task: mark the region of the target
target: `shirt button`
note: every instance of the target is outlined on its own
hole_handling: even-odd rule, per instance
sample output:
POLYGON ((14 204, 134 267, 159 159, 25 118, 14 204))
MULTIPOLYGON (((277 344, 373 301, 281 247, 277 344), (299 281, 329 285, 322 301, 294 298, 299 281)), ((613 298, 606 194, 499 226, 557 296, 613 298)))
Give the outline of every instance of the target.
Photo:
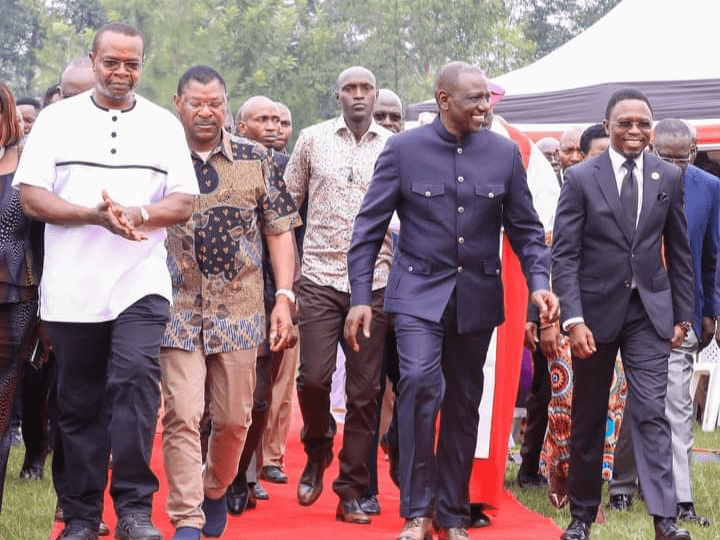
POLYGON ((458 154, 462 154, 463 153, 463 149, 462 148, 458 148, 457 151, 458 154))
POLYGON ((458 238, 458 243, 462 245, 463 243, 464 245, 464 236, 463 238, 462 236, 458 238))
POLYGON ((493 199, 495 195, 494 194, 493 192, 490 192, 488 195, 489 198, 492 199, 493 199))
POLYGON ((464 207, 460 206, 457 211, 461 214, 464 213, 464 207))
POLYGON ((116 132, 112 132, 111 135, 111 137, 115 138, 116 136, 117 138, 117 134, 116 132))
POLYGON ((411 272, 413 271, 413 266, 408 266, 408 271, 411 272))
POLYGON ((114 122, 118 120, 118 118, 115 114, 113 117, 112 115, 112 121, 114 121, 114 122))
POLYGON ((459 176, 457 179, 457 180, 459 183, 463 183, 464 182, 464 178, 463 176, 459 176))
POLYGON ((430 197, 431 196, 431 192, 430 191, 426 191, 425 194, 426 197, 430 197))
POLYGON ((112 148, 111 151, 112 154, 116 154, 117 150, 114 148, 112 148))
POLYGON ((464 269, 462 268, 464 267, 460 266, 457 268, 457 272, 460 273, 462 273, 464 269))

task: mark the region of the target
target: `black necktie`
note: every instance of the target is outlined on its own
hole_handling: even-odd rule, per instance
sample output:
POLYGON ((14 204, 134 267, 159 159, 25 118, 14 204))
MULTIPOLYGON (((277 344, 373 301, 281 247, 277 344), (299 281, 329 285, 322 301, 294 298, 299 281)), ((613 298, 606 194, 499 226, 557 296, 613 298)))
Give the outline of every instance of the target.
POLYGON ((638 188, 633 173, 635 166, 634 160, 629 159, 623 163, 623 167, 628 170, 622 182, 620 193, 620 200, 631 225, 634 231, 636 227, 636 221, 638 202, 638 188))

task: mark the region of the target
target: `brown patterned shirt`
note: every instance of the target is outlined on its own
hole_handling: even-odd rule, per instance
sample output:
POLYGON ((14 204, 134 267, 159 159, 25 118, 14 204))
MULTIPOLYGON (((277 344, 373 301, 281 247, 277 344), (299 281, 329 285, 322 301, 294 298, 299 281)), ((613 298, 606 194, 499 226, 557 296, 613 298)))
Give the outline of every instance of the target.
POLYGON ((279 234, 299 225, 300 220, 292 200, 273 160, 262 145, 223 133, 221 143, 212 153, 206 162, 193 152, 192 157, 201 194, 195 203, 193 214, 187 222, 168 228, 166 245, 173 290, 173 305, 161 346, 193 351, 201 350, 206 354, 254 348, 264 338, 266 330, 263 302, 262 250, 261 235, 279 234))
MULTIPOLYGON (((344 116, 302 129, 285 172, 285 181, 297 207, 301 206, 305 196, 309 197, 306 229, 303 246, 302 274, 318 285, 329 286, 341 292, 350 292, 346 257, 350 246, 354 220, 359 210, 372 178, 375 162, 392 133, 373 121, 368 130, 358 143, 345 123, 344 116)), ((386 286, 392 256, 390 235, 388 233, 376 261, 373 285, 373 290, 386 286)))

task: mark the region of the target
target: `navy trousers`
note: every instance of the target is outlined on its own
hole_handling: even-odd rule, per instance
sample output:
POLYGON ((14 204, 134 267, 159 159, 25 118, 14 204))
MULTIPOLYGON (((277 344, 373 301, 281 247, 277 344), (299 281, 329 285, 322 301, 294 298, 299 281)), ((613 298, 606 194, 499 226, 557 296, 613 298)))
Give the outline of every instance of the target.
POLYGON ((454 293, 440 322, 434 322, 403 314, 395 314, 395 328, 400 364, 399 396, 396 405, 399 423, 400 475, 400 512, 403 517, 409 518, 433 515, 433 500, 435 516, 440 527, 468 527, 470 523, 470 510, 468 488, 476 443, 479 418, 479 409, 483 388, 483 367, 493 329, 461 334, 457 332, 456 304, 454 293), (435 429, 438 410, 441 414, 437 450, 435 446, 435 429))
POLYGON ((109 454, 112 450, 113 471, 110 491, 118 518, 135 513, 150 514, 153 494, 158 488, 158 481, 149 465, 160 399, 160 369, 159 364, 160 342, 169 316, 169 302, 161 296, 149 295, 139 300, 121 313, 115 320, 99 323, 46 322, 47 329, 53 344, 57 362, 58 427, 60 451, 53 455, 53 478, 63 507, 65 523, 82 525, 98 530, 103 506, 103 495, 107 482, 109 454))

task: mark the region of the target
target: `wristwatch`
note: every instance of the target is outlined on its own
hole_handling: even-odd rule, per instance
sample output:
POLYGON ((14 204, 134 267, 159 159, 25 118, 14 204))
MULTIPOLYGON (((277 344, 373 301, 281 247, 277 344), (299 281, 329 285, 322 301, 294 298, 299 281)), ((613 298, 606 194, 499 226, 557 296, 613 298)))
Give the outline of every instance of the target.
POLYGON ((139 206, 139 208, 141 219, 141 226, 145 225, 149 220, 150 218, 148 211, 146 210, 144 206, 139 206))
POLYGON ((277 295, 282 295, 286 297, 290 300, 290 303, 294 305, 296 301, 296 296, 292 290, 286 289, 278 289, 275 293, 275 297, 279 296, 277 295))

